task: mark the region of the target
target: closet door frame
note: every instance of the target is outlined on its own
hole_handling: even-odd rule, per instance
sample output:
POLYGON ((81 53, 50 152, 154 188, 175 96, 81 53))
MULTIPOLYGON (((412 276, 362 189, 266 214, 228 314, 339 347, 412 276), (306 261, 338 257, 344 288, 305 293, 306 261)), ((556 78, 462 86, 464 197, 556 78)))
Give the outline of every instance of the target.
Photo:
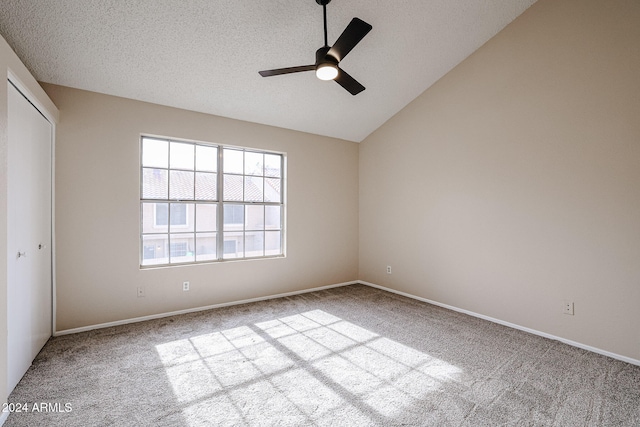
MULTIPOLYGON (((34 178, 34 183, 36 184, 48 181, 49 188, 43 187, 36 191, 34 189, 36 195, 47 194, 44 203, 50 203, 48 209, 50 214, 49 218, 40 216, 39 213, 33 212, 34 220, 38 221, 42 220, 41 224, 46 224, 43 230, 39 230, 37 239, 43 239, 39 244, 34 241, 28 241, 29 248, 22 251, 30 258, 19 259, 19 255, 13 247, 8 248, 8 263, 16 263, 12 266, 7 265, 10 269, 8 278, 16 279, 21 267, 17 265, 17 262, 27 262, 32 270, 26 277, 33 276, 30 280, 34 281, 39 280, 35 277, 45 278, 48 274, 48 282, 46 279, 41 281, 47 281, 46 287, 49 295, 48 302, 46 297, 39 300, 31 297, 30 301, 35 302, 39 307, 31 307, 34 309, 31 315, 33 324, 38 324, 37 333, 28 339, 33 344, 30 355, 32 360, 40 349, 40 344, 44 344, 48 338, 54 334, 56 329, 55 324, 55 237, 55 213, 54 209, 55 203, 55 183, 54 179, 55 175, 55 120, 39 102, 21 81, 18 77, 9 70, 8 74, 7 87, 8 92, 14 90, 34 107, 35 111, 40 115, 48 122, 49 140, 49 154, 41 157, 37 155, 31 155, 28 160, 36 160, 40 162, 40 166, 34 166, 37 168, 36 172, 42 170, 43 175, 38 178, 34 178), (40 249, 46 251, 40 255, 39 262, 35 262, 37 261, 40 249), (44 322, 46 322, 49 329, 45 333, 44 322), (42 262, 42 256, 47 257, 46 262, 42 262), (43 320, 51 315, 47 322, 43 320), (47 172, 51 175, 46 177, 47 172)), ((18 368, 23 369, 19 362, 15 363, 17 355, 24 356, 25 351, 17 351, 14 355, 8 355, 7 361, 11 363, 7 368, 9 369, 18 368), (14 363, 9 361, 14 359, 14 363)), ((10 393, 15 385, 15 374, 7 372, 9 376, 8 391, 10 393)), ((10 297, 12 283, 8 283, 7 296, 10 297)), ((14 94, 7 93, 7 102, 13 102, 9 98, 16 95, 14 91, 14 94)), ((29 326, 21 329, 30 328, 31 333, 36 332, 33 326, 29 326)), ((18 240, 16 239, 6 242, 12 245, 18 240)), ((10 316, 11 310, 9 306, 7 315, 10 316)), ((12 162, 12 158, 8 158, 9 166, 12 162)), ((12 142, 9 140, 9 147, 11 151, 12 142)), ((7 343, 11 346, 11 342, 20 342, 11 340, 7 343)), ((7 322, 16 321, 9 318, 8 317, 7 322)), ((15 169, 12 175, 16 176, 15 169)), ((7 301, 11 305, 11 299, 7 301)), ((14 213, 13 218, 18 214, 14 213)), ((41 127, 41 132, 45 129, 41 127)), ((44 290, 44 286, 39 289, 44 290)), ((19 339, 14 336, 14 340, 19 339)), ((23 297, 26 294, 22 292, 23 297)), ((7 331, 11 334, 14 332, 7 331)), ((11 352, 10 348, 6 349, 11 352)), ((37 148, 37 144, 33 147, 37 148)), ((15 153, 15 145, 13 150, 15 153)), ((46 215, 46 209, 44 213, 46 215)))

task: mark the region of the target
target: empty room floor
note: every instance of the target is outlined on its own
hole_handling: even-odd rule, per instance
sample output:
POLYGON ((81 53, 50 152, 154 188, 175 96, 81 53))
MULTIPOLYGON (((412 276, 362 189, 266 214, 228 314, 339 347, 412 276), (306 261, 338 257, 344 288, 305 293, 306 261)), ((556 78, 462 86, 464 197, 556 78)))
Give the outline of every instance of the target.
POLYGON ((8 400, 14 407, 4 426, 200 426, 215 425, 278 426, 323 425, 552 426, 640 426, 640 367, 510 328, 363 285, 353 285, 298 295, 51 338, 8 400))

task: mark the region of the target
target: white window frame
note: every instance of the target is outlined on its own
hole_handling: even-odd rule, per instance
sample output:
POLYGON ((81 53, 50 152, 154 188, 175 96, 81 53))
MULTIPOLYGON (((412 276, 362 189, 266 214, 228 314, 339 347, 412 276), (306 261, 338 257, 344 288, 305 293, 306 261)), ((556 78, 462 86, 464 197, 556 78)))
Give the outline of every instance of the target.
POLYGON ((160 267, 254 259, 285 257, 285 208, 286 182, 285 177, 286 153, 243 147, 215 144, 205 142, 155 136, 151 135, 141 135, 140 140, 140 240, 139 263, 141 269, 160 267), (145 140, 152 140, 166 142, 168 151, 166 156, 170 156, 171 143, 194 145, 194 180, 197 174, 195 156, 197 146, 213 147, 217 149, 217 171, 207 173, 216 173, 216 199, 196 200, 194 183, 194 199, 171 199, 169 193, 171 171, 185 171, 179 168, 172 168, 169 161, 165 167, 143 165, 144 158, 143 153, 145 140), (265 206, 264 212, 268 212, 266 206, 276 206, 280 208, 280 223, 274 228, 269 228, 264 219, 261 229, 257 230, 247 226, 246 214, 248 206, 265 206), (167 178, 167 198, 145 197, 144 190, 144 169, 166 170, 167 178), (257 155, 279 156, 279 176, 269 175, 263 163, 262 176, 244 170, 246 154, 253 156, 257 155), (196 213, 197 205, 217 205, 216 230, 211 232, 198 232, 196 226, 196 213), (195 247, 196 237, 199 233, 216 235, 216 254, 215 259, 198 260, 195 247), (172 236, 183 239, 194 236, 193 260, 171 260, 172 236), (167 203, 167 229, 157 233, 158 228, 164 227, 157 224, 156 213, 157 205, 153 205, 153 219, 147 218, 148 223, 145 232, 144 204, 167 203), (225 230, 224 214, 224 205, 243 205, 245 212, 245 223, 233 224, 233 230, 225 230), (231 176, 242 177, 243 186, 242 193, 243 200, 224 200, 225 191, 224 187, 225 177, 231 176), (145 237, 167 238, 164 258, 145 258, 145 237), (243 173, 224 173, 224 151, 242 152, 243 160, 243 173), (261 178, 264 184, 262 191, 263 201, 247 201, 245 193, 245 180, 252 177, 261 178), (171 225, 171 203, 186 203, 186 224, 171 225), (252 255, 245 252, 245 242, 250 241, 252 233, 262 233, 262 255, 252 255), (265 189, 267 180, 279 181, 280 188, 279 201, 265 201, 265 189), (234 256, 229 256, 225 251, 225 241, 230 240, 238 241, 241 232, 240 244, 242 254, 238 256, 238 247, 234 256), (267 232, 275 238, 279 232, 279 252, 267 254, 267 232))

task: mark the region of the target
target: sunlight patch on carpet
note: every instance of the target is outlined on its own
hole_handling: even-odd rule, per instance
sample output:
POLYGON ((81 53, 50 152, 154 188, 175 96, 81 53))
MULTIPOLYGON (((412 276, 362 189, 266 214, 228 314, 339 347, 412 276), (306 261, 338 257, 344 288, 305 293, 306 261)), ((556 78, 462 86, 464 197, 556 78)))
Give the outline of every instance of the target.
POLYGON ((320 419, 349 419, 352 425, 365 425, 371 420, 368 413, 391 417, 412 406, 429 393, 438 392, 446 382, 455 382, 462 372, 459 368, 321 310, 314 310, 263 322, 224 330, 161 344, 156 347, 177 401, 182 404, 182 414, 191 425, 199 425, 204 420, 252 422, 268 413, 291 424, 303 424, 320 419))

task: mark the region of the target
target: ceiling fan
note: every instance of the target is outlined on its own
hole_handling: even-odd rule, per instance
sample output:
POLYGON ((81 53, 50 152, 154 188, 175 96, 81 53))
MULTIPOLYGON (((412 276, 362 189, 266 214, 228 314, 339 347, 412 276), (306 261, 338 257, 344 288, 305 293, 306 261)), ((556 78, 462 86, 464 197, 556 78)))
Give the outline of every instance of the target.
POLYGON ((259 71, 259 74, 264 77, 315 70, 317 77, 322 80, 334 80, 353 95, 356 95, 366 88, 338 66, 340 61, 364 38, 372 28, 372 26, 358 18, 353 18, 346 28, 331 48, 327 40, 327 24, 326 5, 332 0, 316 0, 316 3, 323 6, 324 26, 324 46, 316 51, 316 60, 315 64, 284 68, 263 71, 259 71))

